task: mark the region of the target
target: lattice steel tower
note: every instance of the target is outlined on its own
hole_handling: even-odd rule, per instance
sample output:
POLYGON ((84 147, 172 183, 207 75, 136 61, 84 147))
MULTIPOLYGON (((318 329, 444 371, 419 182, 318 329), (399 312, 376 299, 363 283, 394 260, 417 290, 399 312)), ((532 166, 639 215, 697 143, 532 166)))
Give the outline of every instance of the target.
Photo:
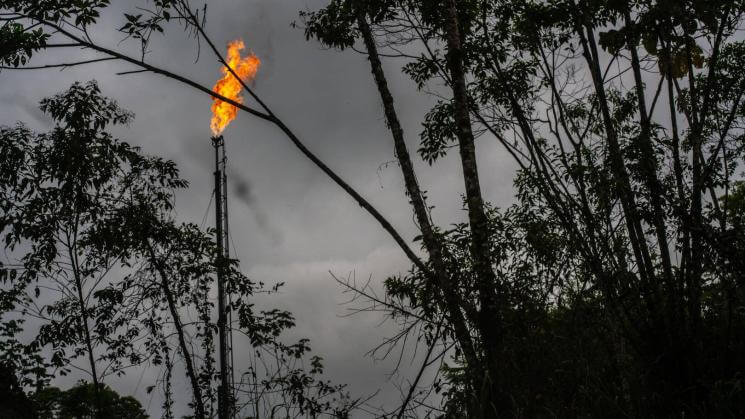
POLYGON ((233 392, 234 384, 232 346, 232 329, 231 324, 232 314, 230 308, 230 298, 226 290, 226 279, 228 270, 229 250, 229 237, 226 165, 227 161, 224 138, 220 136, 212 137, 212 143, 215 150, 215 170, 214 174, 215 190, 215 218, 217 253, 215 262, 217 277, 218 305, 218 324, 220 383, 218 390, 218 418, 227 419, 234 416, 233 401, 234 397, 233 392))

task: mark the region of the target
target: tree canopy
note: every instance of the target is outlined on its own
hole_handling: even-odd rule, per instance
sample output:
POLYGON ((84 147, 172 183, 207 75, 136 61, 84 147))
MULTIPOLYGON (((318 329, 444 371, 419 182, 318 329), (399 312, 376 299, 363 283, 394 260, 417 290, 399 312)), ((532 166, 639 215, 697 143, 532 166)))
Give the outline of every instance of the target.
POLYGON ((92 384, 79 384, 69 389, 63 391, 56 387, 47 387, 35 393, 31 397, 35 405, 35 417, 41 419, 51 419, 55 418, 74 419, 92 418, 97 416, 115 419, 148 419, 149 417, 136 399, 130 396, 123 397, 105 385, 98 390, 98 397, 92 384), (100 398, 101 411, 96 411, 97 398, 100 398))

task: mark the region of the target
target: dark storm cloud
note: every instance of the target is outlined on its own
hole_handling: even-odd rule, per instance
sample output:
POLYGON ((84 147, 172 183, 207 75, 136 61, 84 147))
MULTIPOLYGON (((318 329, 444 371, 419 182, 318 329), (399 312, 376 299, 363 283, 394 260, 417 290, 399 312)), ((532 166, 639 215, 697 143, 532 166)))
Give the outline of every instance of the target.
MULTIPOLYGON (((396 361, 374 362, 365 353, 394 331, 391 325, 378 326, 382 318, 372 315, 341 317, 346 311, 340 287, 331 278, 329 270, 343 276, 353 272, 378 284, 389 275, 407 271, 409 264, 394 243, 360 207, 297 151, 276 128, 243 112, 224 132, 229 153, 231 231, 241 266, 256 280, 287 283, 280 295, 267 302, 291 309, 299 320, 291 337, 310 337, 315 351, 324 357, 332 381, 349 383, 353 395, 370 394, 383 387, 376 404, 398 401, 398 391, 386 380, 396 361)), ((314 152, 381 210, 407 239, 416 235, 397 165, 380 166, 393 159, 391 140, 384 124, 379 100, 364 56, 352 52, 338 53, 306 41, 301 30, 290 27, 300 9, 318 9, 325 1, 232 0, 209 4, 207 30, 218 46, 239 37, 263 60, 254 89, 314 152)), ((65 89, 72 81, 98 79, 103 92, 137 114, 133 125, 115 130, 117 135, 150 152, 176 161, 191 187, 177 196, 177 212, 182 220, 212 225, 212 218, 206 214, 212 190, 213 155, 209 139, 210 97, 178 83, 149 73, 121 76, 114 73, 133 69, 130 65, 109 62, 62 71, 0 73, 0 123, 9 124, 17 120, 30 121, 41 116, 35 106, 41 98, 65 89)), ((220 67, 202 44, 200 59, 195 63, 196 43, 175 26, 166 37, 153 39, 147 60, 212 87, 220 67)), ((458 173, 459 162, 455 153, 432 167, 418 161, 419 178, 436 208, 433 216, 441 226, 464 219, 460 197, 463 185, 458 173)), ((513 168, 495 142, 486 138, 479 140, 482 184, 489 200, 502 207, 510 201, 513 168)), ((422 116, 434 100, 418 94, 394 61, 385 65, 411 149, 415 151, 422 116)), ((112 384, 120 391, 135 394, 157 418, 161 402, 143 391, 155 378, 153 371, 137 371, 112 384)), ((137 54, 137 44, 121 41, 119 34, 98 30, 93 35, 101 43, 137 54)), ((103 18, 108 28, 121 26, 121 11, 135 8, 126 2, 116 2, 103 18)), ((56 53, 47 60, 73 58, 56 53)), ((185 380, 176 386, 186 390, 185 380)))

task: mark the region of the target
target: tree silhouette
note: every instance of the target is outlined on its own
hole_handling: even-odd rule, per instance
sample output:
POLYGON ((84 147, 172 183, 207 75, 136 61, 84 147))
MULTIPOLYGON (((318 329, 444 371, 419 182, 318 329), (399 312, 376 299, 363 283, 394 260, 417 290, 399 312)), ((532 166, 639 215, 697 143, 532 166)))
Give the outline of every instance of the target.
MULTIPOLYGON (((133 115, 117 106, 116 102, 103 96, 95 82, 73 84, 67 91, 41 101, 41 108, 57 123, 49 133, 35 134, 20 123, 12 128, 0 127, 0 204, 5 248, 19 255, 18 273, 4 277, 0 348, 5 349, 1 359, 22 381, 17 387, 34 385, 40 398, 47 398, 58 394, 45 388, 52 377, 80 369, 91 377, 92 385, 84 384, 64 394, 60 405, 74 416, 110 417, 114 399, 102 382, 107 376, 124 374, 130 367, 163 367, 164 412, 169 416, 173 395, 170 383, 175 365, 183 364, 191 390, 191 405, 197 418, 213 417, 217 381, 213 338, 216 326, 211 293, 215 286, 216 247, 213 232, 176 222, 173 207, 175 190, 187 187, 172 161, 142 154, 139 149, 113 137, 105 130, 112 124, 128 123, 133 115), (21 344, 20 335, 33 334, 31 343, 21 344), (24 325, 23 316, 31 316, 35 321, 31 328, 24 325), (190 312, 197 313, 197 322, 184 317, 190 312), (87 365, 75 363, 83 357, 87 365)), ((273 362, 252 364, 247 371, 236 371, 240 381, 230 390, 238 411, 249 408, 256 417, 267 411, 316 415, 330 412, 343 416, 356 404, 341 387, 322 379, 323 367, 319 356, 310 356, 309 340, 283 343, 281 333, 295 325, 291 312, 277 309, 255 310, 255 296, 276 292, 279 285, 270 288, 245 276, 238 270, 238 261, 230 259, 226 268, 227 288, 237 320, 229 326, 248 338, 247 349, 273 362)))
POLYGON ((92 384, 79 384, 69 389, 64 391, 56 387, 48 387, 35 393, 31 397, 35 405, 35 417, 41 419, 63 418, 68 419, 81 419, 94 417, 98 415, 102 417, 114 419, 145 419, 149 418, 139 402, 131 396, 122 397, 116 392, 104 385, 98 389, 98 395, 92 384), (96 413, 97 399, 100 399, 101 410, 96 413))

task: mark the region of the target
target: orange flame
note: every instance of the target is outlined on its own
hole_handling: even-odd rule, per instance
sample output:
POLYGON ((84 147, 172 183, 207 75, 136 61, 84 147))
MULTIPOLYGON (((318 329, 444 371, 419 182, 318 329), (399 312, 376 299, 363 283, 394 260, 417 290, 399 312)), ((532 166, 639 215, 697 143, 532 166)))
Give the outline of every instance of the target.
MULTIPOLYGON (((240 55, 240 51, 246 48, 242 40, 236 40, 228 43, 227 62, 230 68, 244 81, 249 81, 253 80, 259 68, 261 62, 255 55, 251 54, 243 59, 240 55)), ((215 136, 219 135, 236 116, 238 109, 233 105, 219 99, 213 98, 213 103, 211 107, 212 113, 212 117, 210 125, 212 131, 215 136)), ((213 88, 213 91, 225 97, 233 100, 239 103, 243 103, 241 94, 242 86, 240 82, 232 75, 227 67, 223 66, 221 70, 223 77, 217 81, 213 88)))

